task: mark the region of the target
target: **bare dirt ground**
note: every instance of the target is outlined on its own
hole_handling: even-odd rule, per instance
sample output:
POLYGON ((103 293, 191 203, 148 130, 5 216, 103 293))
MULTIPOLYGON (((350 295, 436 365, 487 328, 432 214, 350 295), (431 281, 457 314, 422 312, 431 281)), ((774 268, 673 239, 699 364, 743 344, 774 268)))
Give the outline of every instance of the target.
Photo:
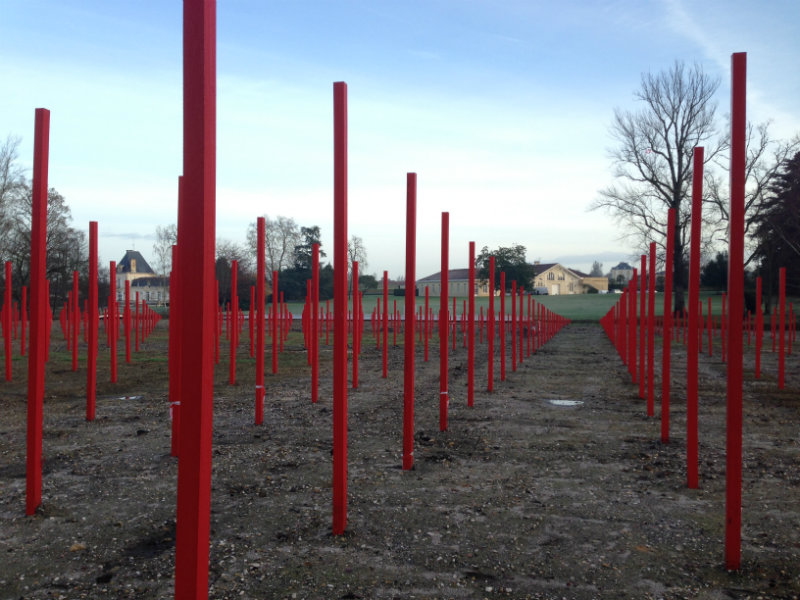
MULTIPOLYGON (((213 598, 576 598, 800 598, 800 372, 796 355, 789 358, 786 390, 777 391, 775 357, 767 352, 762 381, 746 368, 742 569, 735 574, 723 570, 725 459, 725 368, 718 356, 701 358, 700 489, 685 487, 684 348, 674 351, 672 433, 669 444, 661 444, 659 418, 648 418, 635 386, 598 324, 572 324, 525 362, 491 393, 486 391, 485 346, 479 346, 475 408, 466 408, 466 351, 460 345, 451 361, 450 430, 438 431, 438 353, 425 364, 418 346, 415 469, 400 469, 402 418, 402 348, 391 348, 389 380, 382 379, 378 351, 368 342, 361 359, 360 387, 349 398, 349 521, 345 536, 331 536, 332 420, 328 350, 323 346, 320 403, 310 404, 309 374, 268 376, 264 426, 253 426, 253 363, 241 349, 237 386, 228 386, 225 350, 216 383, 209 596, 213 598), (558 407, 551 400, 579 400, 582 404, 558 407)), ((3 382, 0 400, 0 599, 85 598, 172 598, 173 586, 177 459, 170 457, 165 344, 162 331, 121 371, 119 384, 108 384, 107 352, 101 358, 96 422, 84 421, 85 365, 75 375, 56 351, 49 367, 45 403, 43 504, 37 516, 25 517, 25 389, 23 361, 15 361, 15 382, 3 382)), ((299 347, 289 347, 280 361, 302 363, 299 347)))

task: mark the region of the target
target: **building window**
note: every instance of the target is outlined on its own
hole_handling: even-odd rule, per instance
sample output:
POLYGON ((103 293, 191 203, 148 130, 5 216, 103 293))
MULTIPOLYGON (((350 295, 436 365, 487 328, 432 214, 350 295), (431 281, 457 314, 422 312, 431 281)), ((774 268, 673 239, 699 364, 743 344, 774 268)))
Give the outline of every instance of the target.
POLYGON ((569 286, 569 290, 570 292, 574 292, 574 283, 570 283, 569 286))
POLYGON ((552 272, 551 271, 548 275, 548 280, 552 280, 551 281, 555 279, 555 274, 552 272))

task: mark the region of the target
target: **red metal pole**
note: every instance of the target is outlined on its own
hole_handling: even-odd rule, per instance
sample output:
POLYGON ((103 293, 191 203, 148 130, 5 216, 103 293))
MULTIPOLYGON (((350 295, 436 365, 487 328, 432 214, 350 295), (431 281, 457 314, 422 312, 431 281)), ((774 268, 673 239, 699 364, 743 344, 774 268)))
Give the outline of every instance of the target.
POLYGON ((347 521, 347 346, 348 342, 346 317, 348 305, 347 292, 347 193, 348 189, 347 174, 347 85, 343 82, 336 82, 334 86, 334 334, 333 407, 333 535, 340 535, 344 533, 347 521))
POLYGON ((95 411, 98 344, 98 322, 99 318, 98 309, 98 223, 92 220, 89 224, 89 274, 88 327, 87 376, 87 394, 86 419, 91 422, 95 417, 95 411))
POLYGON ((517 323, 516 298, 517 284, 516 280, 512 280, 511 297, 510 295, 511 309, 511 332, 512 330, 511 339, 511 348, 512 368, 512 372, 515 372, 517 368, 516 351, 517 323))
POLYGON ((72 355, 72 371, 78 371, 78 335, 80 323, 79 293, 78 286, 79 271, 73 271, 73 284, 72 295, 73 303, 71 317, 72 355))
MULTIPOLYGON (((49 130, 50 114, 48 110, 39 108, 35 112, 34 157, 32 185, 31 250, 30 262, 31 332, 28 372, 27 454, 26 459, 26 515, 33 515, 41 503, 42 487, 42 459, 44 375, 48 300, 45 294, 47 210, 49 147, 49 130)), ((10 269, 6 266, 7 296, 10 299, 10 269)), ((9 302, 6 318, 10 320, 10 306, 9 302)), ((10 358, 10 346, 6 346, 7 358, 10 358)), ((9 328, 8 335, 9 341, 11 333, 9 328)))
POLYGON ((4 350, 5 360, 5 377, 6 381, 12 381, 12 369, 11 354, 12 338, 11 325, 12 313, 11 309, 12 287, 12 263, 9 261, 5 261, 5 283, 4 296, 3 319, 4 350))
POLYGON ((388 373, 388 271, 383 271, 383 303, 381 321, 382 351, 382 377, 387 379, 388 373))
MULTIPOLYGON (((263 404, 265 393, 264 383, 265 341, 266 282, 265 243, 265 217, 257 217, 257 262, 256 307, 256 375, 254 420, 256 425, 261 425, 263 421, 263 404)), ((275 306, 275 291, 273 287, 272 300, 273 306, 275 306)), ((273 333, 273 354, 276 340, 273 333)))
POLYGON ((637 333, 637 280, 638 272, 634 267, 632 279, 629 283, 629 294, 628 321, 627 325, 628 329, 628 367, 634 384, 637 383, 637 351, 636 347, 637 333))
POLYGON ((494 367, 494 349, 495 327, 494 297, 495 293, 495 268, 496 262, 494 256, 491 256, 489 267, 489 305, 487 319, 488 323, 487 336, 488 343, 487 364, 487 392, 493 392, 494 367))
POLYGON ((213 404, 214 332, 217 301, 214 297, 216 151, 216 3, 212 0, 185 0, 183 7, 184 23, 183 46, 184 65, 183 88, 184 92, 183 169, 185 202, 179 203, 178 232, 181 289, 179 294, 181 319, 181 362, 182 402, 180 457, 178 466, 175 598, 208 598, 208 567, 213 404))
POLYGON ((404 410, 403 433, 403 470, 409 470, 413 467, 414 433, 415 365, 415 291, 416 235, 416 190, 417 178, 416 173, 407 173, 406 240, 405 299, 404 362, 404 410))
POLYGON ((654 329, 655 321, 655 298, 656 260, 656 245, 651 241, 650 248, 649 267, 648 271, 649 275, 648 298, 648 316, 647 325, 648 329, 647 350, 648 355, 647 360, 648 364, 647 381, 647 416, 654 416, 654 365, 655 333, 654 329))
POLYGON ((449 401, 448 378, 448 328, 449 260, 449 212, 443 212, 441 219, 441 272, 440 315, 439 329, 440 341, 440 432, 448 429, 448 409, 449 401))
POLYGON ((117 320, 116 297, 116 262, 110 260, 108 310, 107 329, 109 333, 110 359, 110 381, 113 383, 117 381, 117 327, 116 318, 117 320))
POLYGON ((647 280, 647 256, 643 254, 640 257, 640 278, 639 303, 639 317, 638 321, 639 335, 639 373, 638 377, 639 389, 639 398, 645 399, 646 372, 646 340, 647 340, 645 323, 646 313, 646 302, 647 296, 646 292, 647 280))
POLYGON ((673 268, 674 236, 676 216, 676 210, 671 208, 668 213, 665 278, 664 301, 664 311, 662 324, 663 330, 662 341, 663 345, 662 358, 662 391, 661 414, 661 443, 669 443, 670 406, 671 356, 671 347, 673 326, 672 301, 673 268))
POLYGON ((741 557, 741 496, 742 474, 742 398, 743 356, 742 322, 744 307, 743 291, 744 233, 744 205, 746 149, 746 53, 733 53, 732 58, 730 183, 729 257, 728 270, 728 309, 729 313, 727 357, 728 361, 727 382, 727 414, 725 564, 726 570, 739 570, 741 557))
POLYGON ((124 330, 125 340, 125 356, 126 363, 131 363, 131 322, 130 299, 130 280, 125 280, 125 292, 124 290, 125 305, 123 311, 124 330))
MULTIPOLYGON (((785 381, 786 325, 786 268, 782 266, 779 270, 779 300, 778 309, 779 313, 778 322, 778 389, 784 389, 785 381)), ((733 316, 733 303, 731 299, 730 311, 733 316)))
POLYGON ((27 307, 27 286, 22 286, 21 291, 21 321, 20 352, 21 356, 26 356, 26 332, 28 316, 27 307))
POLYGON ((272 354, 271 361, 272 373, 275 374, 278 372, 278 338, 281 337, 281 350, 282 348, 282 328, 280 322, 280 317, 279 308, 281 304, 278 294, 279 278, 278 270, 274 270, 272 276, 272 309, 273 313, 272 326, 272 354))
POLYGON ((475 351, 475 280, 476 276, 475 271, 475 241, 469 241, 469 283, 467 336, 468 342, 468 399, 467 403, 469 407, 474 407, 474 373, 475 351))
POLYGON ((250 285, 250 298, 248 319, 249 339, 249 354, 251 358, 255 358, 255 309, 256 293, 255 286, 250 285))
POLYGON ((236 353, 238 345, 238 267, 238 261, 234 260, 231 263, 231 284, 230 293, 231 293, 229 326, 228 328, 230 345, 229 362, 229 381, 230 385, 235 385, 236 381, 236 353))
POLYGON ((698 369, 699 339, 697 334, 699 327, 699 308, 701 304, 699 297, 700 271, 700 238, 701 234, 703 179, 704 147, 695 147, 693 155, 693 179, 691 220, 688 313, 687 380, 687 486, 693 490, 699 486, 699 443, 698 420, 698 369))
POLYGON ((319 376, 319 339, 320 335, 319 318, 319 269, 320 245, 316 243, 312 245, 312 280, 311 317, 310 321, 311 331, 311 350, 312 368, 311 397, 312 403, 318 402, 319 376))
POLYGON ((352 307, 353 319, 352 336, 353 359, 352 370, 352 389, 358 389, 358 371, 360 347, 360 340, 361 330, 360 326, 361 314, 359 284, 359 261, 352 261, 352 307))
POLYGON ((424 331, 424 362, 428 362, 429 356, 429 336, 430 331, 429 322, 430 318, 429 305, 429 286, 425 286, 424 323, 423 321, 424 331))
POLYGON ((500 353, 500 380, 505 382, 506 376, 506 359, 505 336, 505 285, 506 281, 505 272, 501 270, 500 277, 500 322, 499 331, 500 353))

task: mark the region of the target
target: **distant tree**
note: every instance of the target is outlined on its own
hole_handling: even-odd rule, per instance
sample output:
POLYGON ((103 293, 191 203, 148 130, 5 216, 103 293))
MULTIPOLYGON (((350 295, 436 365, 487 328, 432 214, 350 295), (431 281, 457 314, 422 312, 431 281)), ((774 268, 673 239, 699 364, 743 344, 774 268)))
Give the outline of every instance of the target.
MULTIPOLYGON (((292 266, 296 247, 301 239, 300 229, 294 219, 279 215, 272 219, 267 215, 263 215, 265 219, 265 267, 267 280, 271 281, 273 271, 279 272, 288 267, 292 266)), ((247 234, 247 246, 252 256, 256 256, 257 250, 257 221, 249 223, 247 234)))
POLYGON ((604 273, 602 268, 604 264, 598 261, 594 261, 591 270, 589 274, 592 277, 603 277, 604 273))
POLYGON ((704 287, 716 290, 725 290, 727 287, 728 261, 727 253, 718 252, 713 260, 708 261, 701 269, 700 281, 700 285, 704 287))
POLYGON ((359 274, 359 288, 361 291, 370 290, 377 288, 378 284, 378 280, 376 276, 371 274, 367 274, 363 275, 359 274))
POLYGON ((618 145, 610 152, 619 183, 601 190, 591 209, 605 209, 622 224, 637 246, 644 248, 651 241, 658 243, 663 250, 666 246, 668 208, 674 208, 677 214, 674 232, 674 308, 678 313, 683 309, 686 286, 685 252, 688 239, 693 150, 697 145, 706 147, 705 162, 712 161, 726 144, 722 141, 713 141, 717 134, 714 97, 720 81, 706 75, 698 64, 688 69, 682 62, 677 62, 666 72, 642 74, 640 89, 633 94, 644 106, 639 112, 615 110, 611 132, 618 145))
POLYGON ((155 241, 153 245, 153 251, 158 275, 164 277, 172 270, 172 246, 177 244, 177 224, 171 224, 166 226, 157 226, 155 233, 155 241))
POLYGON ((311 272, 313 256, 313 244, 320 244, 320 259, 326 256, 325 252, 322 249, 320 239, 321 235, 319 226, 313 226, 311 227, 301 227, 300 232, 300 239, 294 250, 294 268, 298 270, 311 272))
POLYGON ((500 288, 500 273, 504 270, 507 289, 511 289, 511 282, 516 280, 517 286, 532 290, 532 282, 535 274, 533 265, 529 264, 526 259, 526 247, 519 244, 515 244, 509 247, 499 247, 491 251, 485 245, 476 259, 476 265, 478 269, 477 278, 488 281, 490 275, 489 271, 490 257, 495 256, 495 280, 492 284, 494 291, 500 288))
POLYGON ((20 138, 9 135, 0 146, 0 236, 4 236, 7 228, 11 221, 11 214, 14 204, 24 192, 26 183, 23 169, 17 163, 20 138))
POLYGON ((367 252, 362 238, 361 237, 353 235, 348 242, 348 293, 352 293, 352 287, 353 283, 352 279, 353 271, 352 267, 354 262, 359 262, 359 273, 363 273, 368 266, 367 256, 367 252))

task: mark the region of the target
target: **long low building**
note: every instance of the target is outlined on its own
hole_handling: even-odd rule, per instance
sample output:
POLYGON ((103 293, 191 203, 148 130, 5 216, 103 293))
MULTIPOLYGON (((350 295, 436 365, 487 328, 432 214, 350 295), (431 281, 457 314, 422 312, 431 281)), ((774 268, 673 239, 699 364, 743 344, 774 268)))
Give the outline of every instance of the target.
MULTIPOLYGON (((534 288, 538 294, 561 295, 593 293, 590 291, 604 292, 608 290, 608 280, 605 276, 593 277, 578 270, 565 267, 558 263, 541 263, 537 262, 533 264, 534 270, 534 288)), ((469 268, 448 270, 449 281, 448 290, 448 296, 463 297, 469 295, 469 268)), ((422 296, 427 286, 430 296, 437 297, 441 295, 441 271, 420 279, 415 282, 422 296)), ((474 294, 479 297, 489 295, 489 282, 485 279, 476 279, 474 294)))

